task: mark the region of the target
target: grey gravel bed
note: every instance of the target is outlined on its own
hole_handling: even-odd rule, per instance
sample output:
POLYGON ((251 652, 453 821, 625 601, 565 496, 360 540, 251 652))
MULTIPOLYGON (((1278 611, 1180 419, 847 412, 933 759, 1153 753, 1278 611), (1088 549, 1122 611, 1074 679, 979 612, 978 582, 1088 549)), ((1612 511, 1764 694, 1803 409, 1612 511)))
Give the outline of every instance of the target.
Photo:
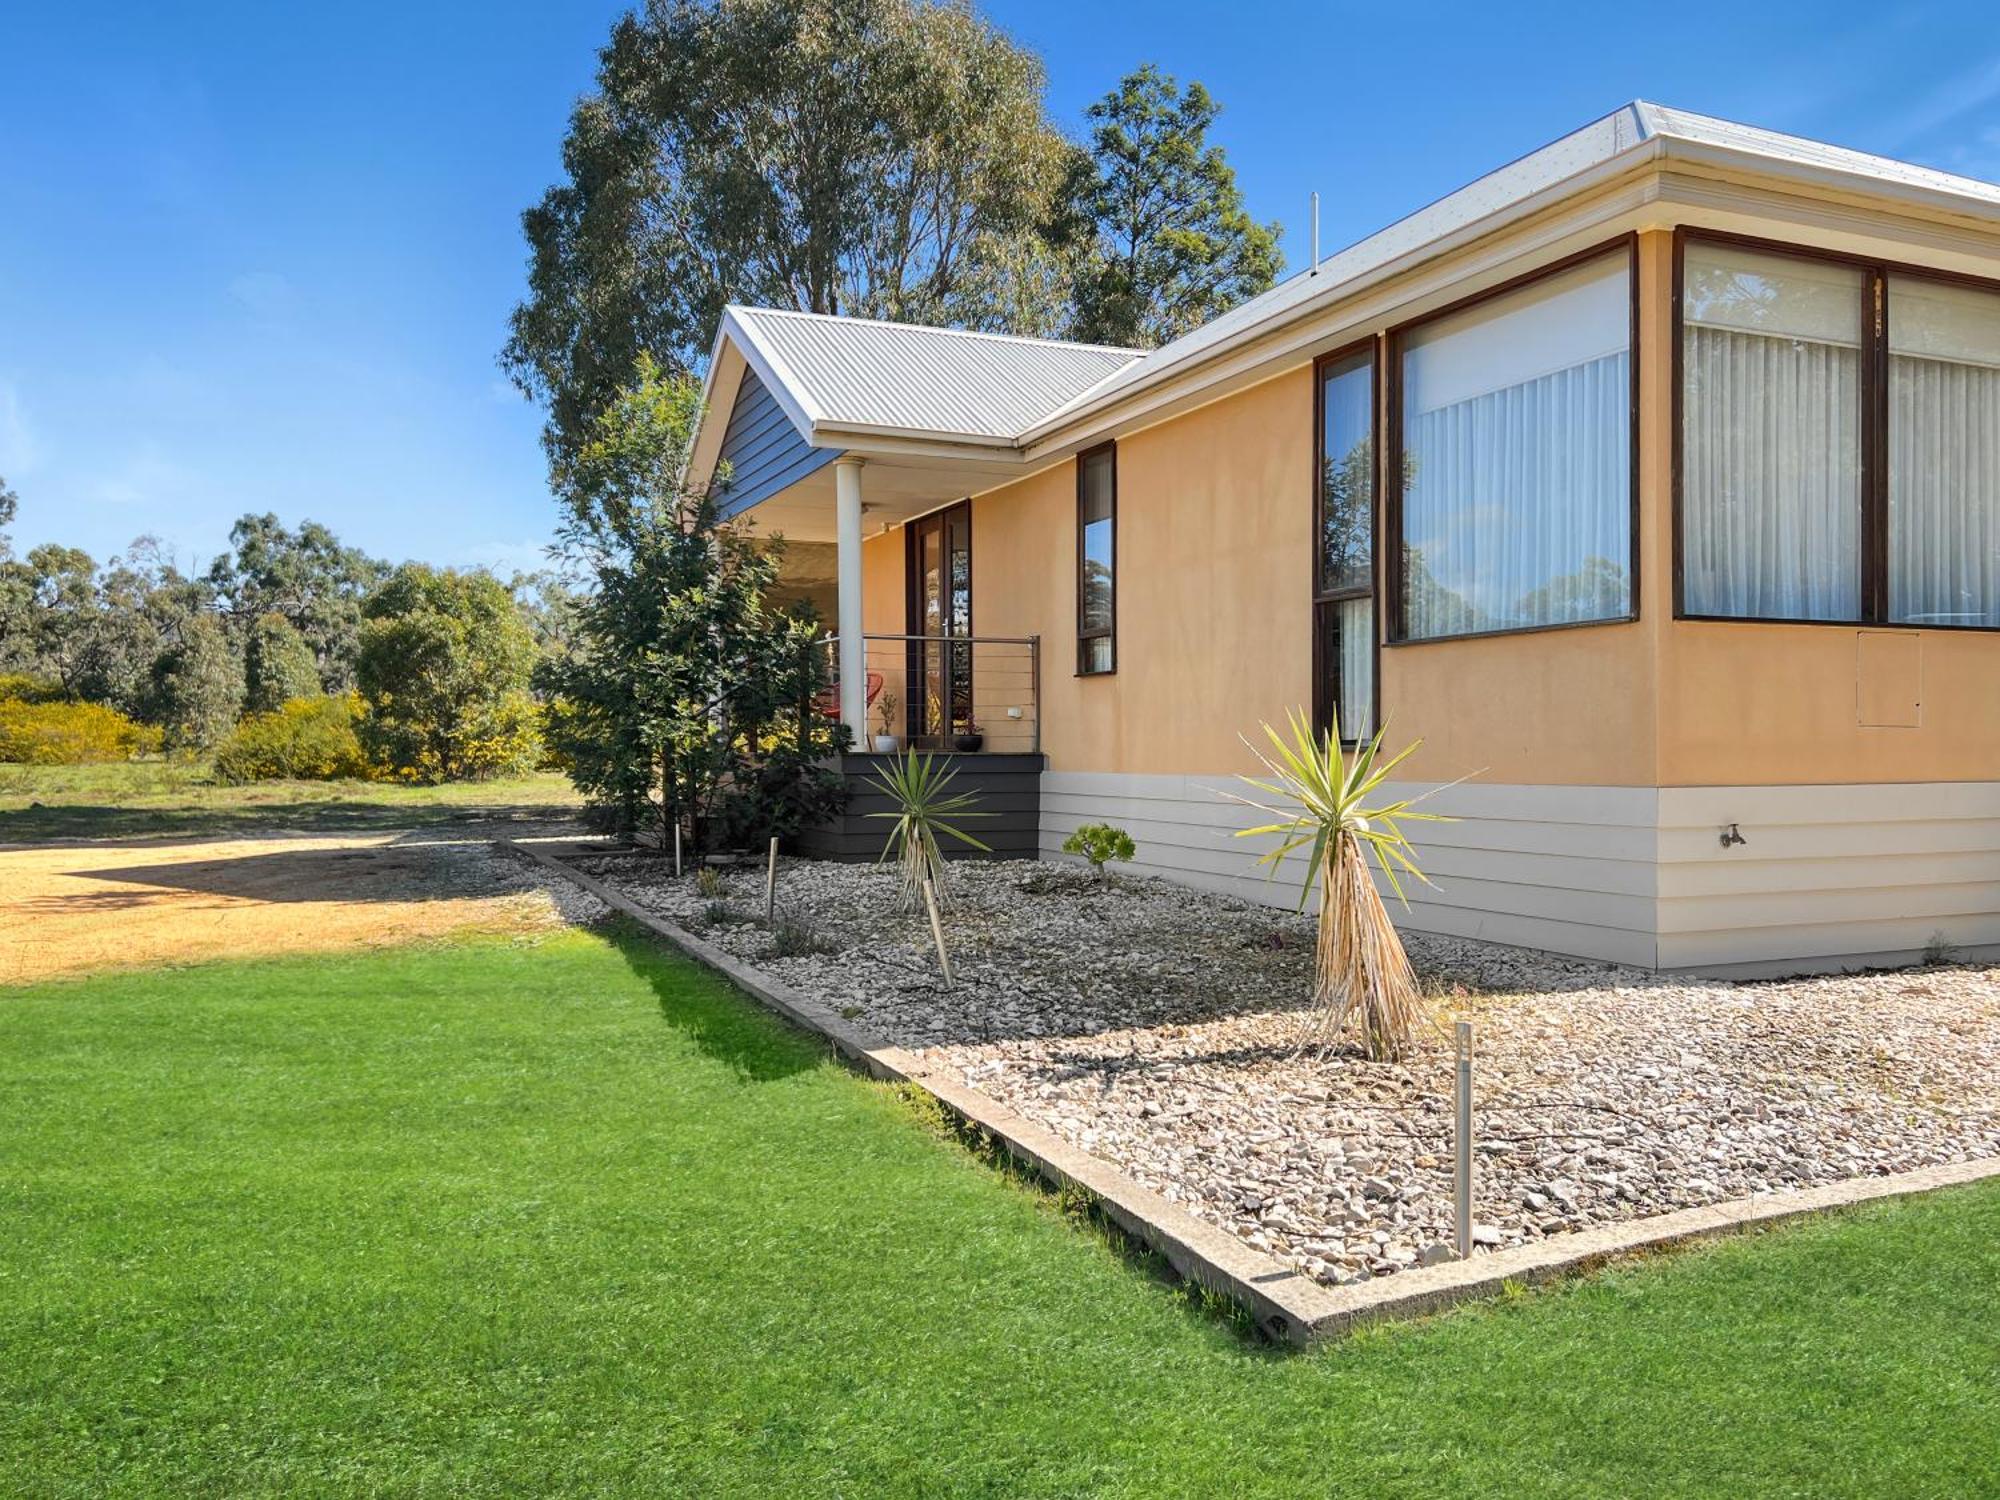
MULTIPOLYGON (((879 867, 784 861, 776 932, 761 926, 762 869, 730 873, 720 906, 652 857, 618 855, 584 862, 635 900, 833 1005, 877 1035, 955 1068, 963 1079, 1206 1219, 1331 1284, 1441 1259, 1451 1238, 1450 1047, 1442 1032, 1401 1065, 1298 1050, 1311 969, 1311 919, 1286 911, 1128 875, 1104 884, 1072 866, 1014 862, 955 865, 947 926, 958 987, 943 988, 924 918, 894 912, 893 873, 879 867)), ((1715 1201, 2000 1154, 2000 967, 1950 967, 1755 984, 1669 979, 1623 967, 1412 933, 1406 945, 1441 1017, 1473 1020, 1477 1055, 1477 1242, 1490 1248, 1715 1201)))

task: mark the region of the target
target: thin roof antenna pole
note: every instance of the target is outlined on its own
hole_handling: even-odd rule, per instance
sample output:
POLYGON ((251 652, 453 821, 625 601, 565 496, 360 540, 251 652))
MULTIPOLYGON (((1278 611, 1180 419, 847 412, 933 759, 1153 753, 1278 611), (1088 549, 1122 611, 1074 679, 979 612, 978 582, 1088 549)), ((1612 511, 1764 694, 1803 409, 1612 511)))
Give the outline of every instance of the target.
POLYGON ((1311 218, 1312 232, 1311 255, 1311 269, 1309 274, 1316 275, 1320 257, 1319 214, 1319 194, 1315 190, 1311 195, 1311 218))

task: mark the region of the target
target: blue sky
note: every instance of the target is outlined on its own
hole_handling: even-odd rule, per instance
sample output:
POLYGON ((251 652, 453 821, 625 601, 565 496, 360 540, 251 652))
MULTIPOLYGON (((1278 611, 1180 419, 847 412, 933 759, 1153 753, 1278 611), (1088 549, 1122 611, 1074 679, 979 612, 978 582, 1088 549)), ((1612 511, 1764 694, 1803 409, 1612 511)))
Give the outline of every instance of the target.
MULTIPOLYGON (((531 567, 553 526, 533 412, 505 383, 494 362, 523 274, 517 216, 556 176, 563 125, 618 3, 112 4, 14 6, 0 30, 0 465, 23 499, 16 546, 61 539, 105 556, 150 531, 195 564, 221 548, 231 519, 249 509, 319 520, 378 555, 531 567)), ((1150 4, 1130 8, 1022 0, 986 10, 1047 60, 1053 113, 1073 129, 1088 102, 1145 59, 1206 83, 1226 107, 1219 131, 1257 216, 1282 220, 1293 266, 1306 258, 1307 194, 1322 192, 1322 243, 1328 252, 1634 96, 2000 178, 2000 23, 1988 6, 1715 6, 1641 7, 1393 6, 1150 4)))

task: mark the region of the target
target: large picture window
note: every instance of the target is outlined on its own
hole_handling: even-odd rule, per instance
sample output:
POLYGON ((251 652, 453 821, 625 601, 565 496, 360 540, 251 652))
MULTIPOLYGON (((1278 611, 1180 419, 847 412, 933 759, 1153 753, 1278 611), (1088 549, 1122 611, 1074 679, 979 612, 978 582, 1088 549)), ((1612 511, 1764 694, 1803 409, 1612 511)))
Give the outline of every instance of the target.
POLYGON ((1077 462, 1078 520, 1077 628, 1079 675, 1100 675, 1116 671, 1115 630, 1116 448, 1108 445, 1080 455, 1077 462))
POLYGON ((1315 447, 1317 555, 1315 561, 1315 717, 1319 724, 1336 719, 1343 740, 1351 744, 1373 736, 1376 716, 1374 596, 1375 458, 1375 361, 1372 345, 1322 362, 1318 368, 1319 421, 1315 447))
POLYGON ((1948 628, 2000 628, 2000 287, 1857 259, 1688 232, 1680 247, 1679 610, 1687 616, 1794 622, 1893 623, 1948 628))
POLYGON ((1421 640, 1627 619, 1634 613, 1632 252, 1623 246, 1405 331, 1395 339, 1396 415, 1391 422, 1391 531, 1400 551, 1391 558, 1395 639, 1421 640))

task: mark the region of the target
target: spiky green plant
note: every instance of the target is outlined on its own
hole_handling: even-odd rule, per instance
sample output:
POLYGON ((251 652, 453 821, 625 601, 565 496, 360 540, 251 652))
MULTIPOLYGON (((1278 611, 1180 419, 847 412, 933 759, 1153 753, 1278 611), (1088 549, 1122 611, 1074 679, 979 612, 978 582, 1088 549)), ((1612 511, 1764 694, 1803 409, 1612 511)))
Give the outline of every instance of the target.
POLYGON ((1365 1055, 1378 1061, 1401 1057, 1421 1027, 1435 1024, 1418 987, 1407 956, 1369 872, 1364 850, 1371 850, 1394 894, 1408 907, 1401 879, 1405 874, 1428 885, 1402 824, 1412 821, 1449 821, 1440 815, 1413 810, 1416 799, 1374 800, 1385 780, 1422 743, 1418 741, 1384 761, 1382 731, 1347 755, 1342 752, 1337 725, 1316 733, 1304 711, 1292 709, 1286 734, 1263 723, 1270 752, 1250 745, 1269 776, 1238 778, 1279 805, 1228 792, 1228 797, 1280 820, 1240 831, 1238 837, 1277 836, 1279 842, 1258 860, 1275 870, 1293 851, 1307 850, 1307 868, 1299 896, 1302 910, 1316 888, 1320 897, 1315 960, 1314 1019, 1304 1040, 1309 1046, 1335 1043, 1352 1024, 1365 1055))
POLYGON ((949 836, 974 849, 991 853, 990 847, 954 825, 958 819, 993 815, 976 810, 977 794, 950 792, 956 769, 938 763, 932 755, 908 749, 875 774, 876 787, 892 802, 894 811, 870 813, 869 817, 895 820, 880 860, 896 859, 900 868, 899 907, 906 912, 921 909, 924 885, 930 883, 940 904, 947 904, 947 890, 940 836, 949 836))

